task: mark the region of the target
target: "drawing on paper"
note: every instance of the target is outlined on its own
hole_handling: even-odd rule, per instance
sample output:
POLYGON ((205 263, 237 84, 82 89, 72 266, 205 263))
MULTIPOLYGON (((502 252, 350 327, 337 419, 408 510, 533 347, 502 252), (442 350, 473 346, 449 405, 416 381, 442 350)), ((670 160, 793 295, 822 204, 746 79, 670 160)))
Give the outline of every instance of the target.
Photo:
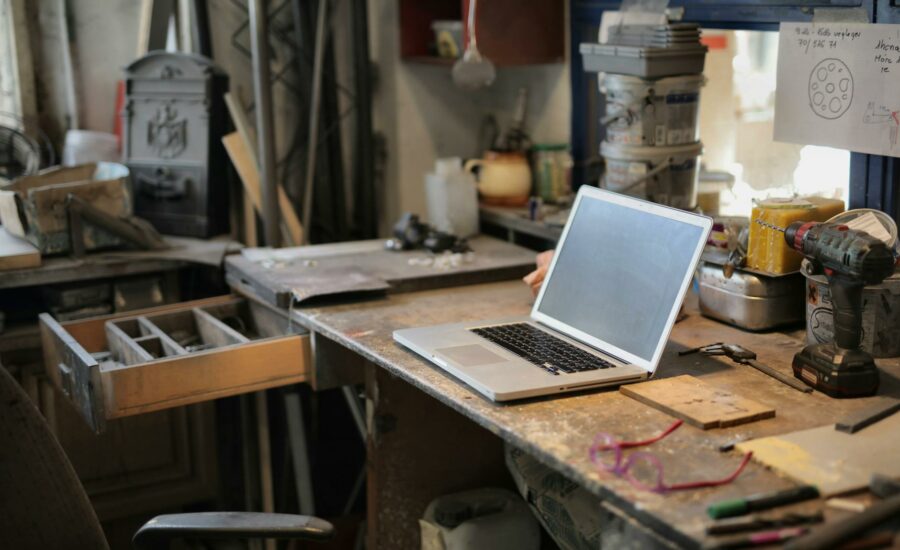
POLYGON ((889 129, 888 136, 891 148, 896 147, 898 140, 898 129, 900 129, 900 110, 891 109, 883 105, 879 105, 876 109, 874 102, 869 102, 863 117, 863 123, 871 125, 887 125, 889 129))
POLYGON ((832 120, 840 118, 849 108, 852 102, 854 89, 853 78, 849 68, 841 59, 829 58, 818 63, 810 73, 808 89, 810 107, 815 114, 823 118, 832 120))

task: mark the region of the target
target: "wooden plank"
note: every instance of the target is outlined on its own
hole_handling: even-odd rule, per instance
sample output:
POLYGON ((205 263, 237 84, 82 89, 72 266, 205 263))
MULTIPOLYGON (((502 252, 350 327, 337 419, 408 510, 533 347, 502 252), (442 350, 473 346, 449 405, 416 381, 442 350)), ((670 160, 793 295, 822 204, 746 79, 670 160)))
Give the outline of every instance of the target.
MULTIPOLYGON (((227 108, 238 133, 257 173, 258 182, 258 160, 256 154, 256 141, 255 131, 247 119, 245 111, 239 104, 236 97, 229 92, 224 95, 227 108)), ((290 198, 281 184, 277 184, 278 202, 287 243, 296 246, 303 244, 303 227, 297 215, 290 198)))
POLYGON ((835 430, 831 424, 817 428, 753 440, 736 445, 739 451, 754 453, 754 460, 773 468, 801 482, 816 485, 824 497, 862 489, 868 486, 871 476, 876 473, 895 478, 900 477, 900 440, 897 436, 900 431, 900 415, 895 415, 853 434, 835 430))
MULTIPOLYGON (((253 166, 255 166, 258 180, 258 164, 251 148, 246 146, 249 143, 255 142, 250 136, 252 130, 249 126, 243 111, 238 104, 236 98, 229 92, 224 94, 224 100, 237 130, 245 145, 245 151, 253 161, 253 166)), ((259 208, 260 199, 254 200, 249 191, 245 189, 243 196, 243 210, 245 242, 250 247, 258 246, 258 237, 255 211, 259 208)))
POLYGON ((310 356, 309 337, 297 335, 260 341, 158 360, 141 365, 129 366, 101 366, 100 376, 104 393, 107 418, 123 417, 306 381, 310 356))
POLYGON ((244 242, 249 247, 254 247, 258 246, 258 240, 256 218, 254 204, 249 193, 245 190, 242 203, 244 230, 244 242))
MULTIPOLYGON (((224 98, 233 122, 253 167, 257 174, 256 178, 258 182, 258 161, 255 151, 256 138, 254 130, 247 119, 245 113, 234 96, 230 93, 226 93, 224 98)), ((282 185, 277 185, 278 200, 282 224, 284 224, 288 243, 297 246, 302 245, 303 228, 290 199, 282 185)))
POLYGON ((622 386, 620 392, 643 403, 674 416, 702 429, 723 428, 774 417, 776 411, 772 408, 722 389, 717 388, 689 375, 622 386))
MULTIPOLYGON (((255 129, 250 125, 244 110, 237 99, 230 91, 223 96, 230 115, 237 131, 240 135, 245 145, 256 143, 255 129)), ((253 160, 254 164, 258 166, 256 156, 251 146, 249 153, 253 160)))
POLYGON ((15 236, 8 233, 4 227, 0 226, 0 271, 7 270, 39 267, 41 264, 41 255, 38 249, 28 241, 15 236))
MULTIPOLYGON (((222 142, 235 168, 244 187, 245 197, 249 199, 254 210, 261 213, 261 192, 258 169, 255 164, 250 152, 237 133, 234 132, 223 137, 222 142)), ((282 227, 283 236, 291 243, 291 238, 286 228, 282 227)), ((256 240, 255 225, 252 230, 254 234, 253 239, 256 240)))

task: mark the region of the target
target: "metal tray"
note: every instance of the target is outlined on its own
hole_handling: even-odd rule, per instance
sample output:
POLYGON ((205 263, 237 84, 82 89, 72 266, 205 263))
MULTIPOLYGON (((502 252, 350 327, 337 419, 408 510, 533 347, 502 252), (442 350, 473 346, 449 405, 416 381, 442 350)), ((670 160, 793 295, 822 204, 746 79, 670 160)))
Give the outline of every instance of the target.
POLYGON ((707 316, 748 330, 759 331, 802 322, 804 318, 805 280, 799 272, 790 275, 775 278, 763 276, 737 269, 731 278, 725 278, 721 266, 706 262, 702 262, 698 270, 699 288, 699 302, 701 313, 707 316))
POLYGON ((651 78, 703 73, 705 59, 708 48, 702 45, 680 48, 654 48, 591 43, 581 43, 579 50, 582 55, 585 72, 605 72, 651 78))

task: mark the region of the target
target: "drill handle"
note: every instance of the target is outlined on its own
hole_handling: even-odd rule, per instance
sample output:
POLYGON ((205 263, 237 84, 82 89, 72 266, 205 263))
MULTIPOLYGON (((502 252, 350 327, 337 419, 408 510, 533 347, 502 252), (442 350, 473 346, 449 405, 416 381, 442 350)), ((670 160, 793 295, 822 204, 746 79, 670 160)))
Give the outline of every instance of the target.
POLYGON ((840 348, 846 350, 856 349, 860 346, 862 329, 862 296, 864 285, 863 281, 850 280, 837 276, 829 276, 833 312, 834 334, 834 343, 840 348))

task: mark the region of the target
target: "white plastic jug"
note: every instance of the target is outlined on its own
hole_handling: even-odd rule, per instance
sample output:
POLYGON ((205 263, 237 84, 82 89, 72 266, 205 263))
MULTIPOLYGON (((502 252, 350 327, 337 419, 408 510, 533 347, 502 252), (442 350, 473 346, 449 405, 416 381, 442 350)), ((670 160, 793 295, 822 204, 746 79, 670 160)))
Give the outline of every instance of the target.
POLYGON ((477 189, 473 177, 462 169, 461 159, 457 157, 436 159, 434 172, 426 175, 426 192, 427 214, 429 223, 438 230, 464 238, 473 236, 479 233, 478 202, 477 189))
POLYGON ((109 133, 84 130, 70 130, 66 133, 61 164, 65 166, 73 166, 100 161, 119 162, 121 158, 117 139, 115 135, 109 133))

